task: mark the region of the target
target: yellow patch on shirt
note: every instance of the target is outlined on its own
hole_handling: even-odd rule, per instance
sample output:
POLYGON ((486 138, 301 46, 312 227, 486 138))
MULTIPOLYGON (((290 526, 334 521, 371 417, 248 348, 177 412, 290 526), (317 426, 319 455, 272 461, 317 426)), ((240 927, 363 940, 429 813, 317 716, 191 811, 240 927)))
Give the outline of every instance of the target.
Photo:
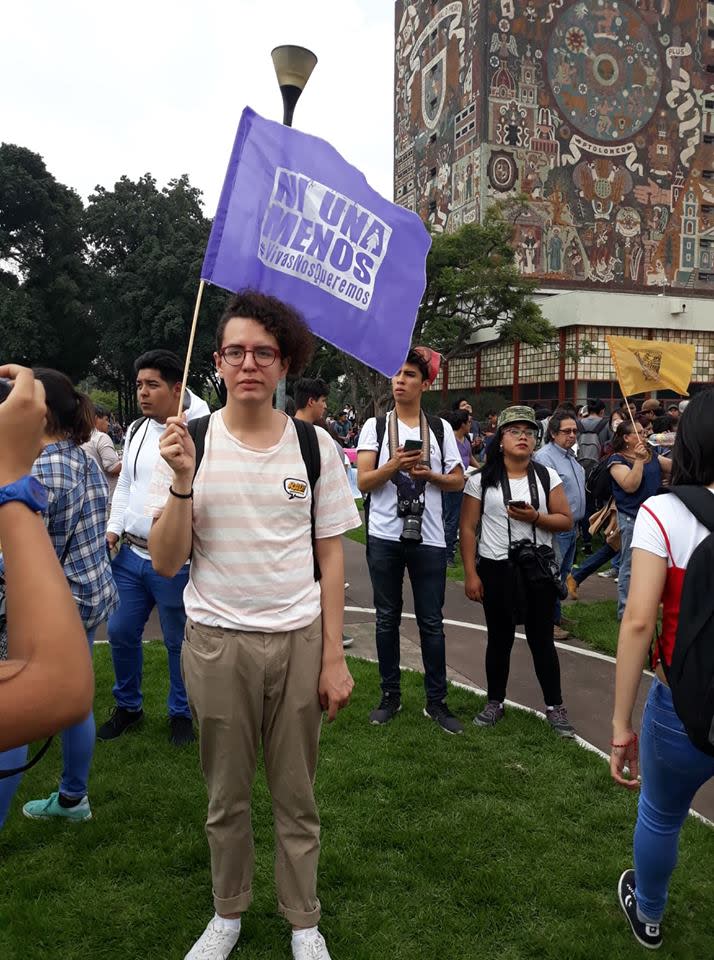
POLYGON ((285 491, 290 499, 296 498, 305 499, 307 494, 308 483, 305 481, 293 478, 288 478, 284 480, 283 484, 285 491))

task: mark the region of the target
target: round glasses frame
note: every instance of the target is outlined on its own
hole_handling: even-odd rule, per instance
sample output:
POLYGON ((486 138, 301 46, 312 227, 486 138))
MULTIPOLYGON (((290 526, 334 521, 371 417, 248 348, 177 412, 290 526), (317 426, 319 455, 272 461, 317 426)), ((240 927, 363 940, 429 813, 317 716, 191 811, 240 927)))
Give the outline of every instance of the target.
POLYGON ((241 366, 245 361, 247 354, 252 353, 255 364, 259 367, 265 368, 273 365, 280 356, 280 350, 269 346, 261 346, 254 348, 246 348, 239 346, 228 346, 218 351, 220 357, 228 364, 235 367, 241 366))

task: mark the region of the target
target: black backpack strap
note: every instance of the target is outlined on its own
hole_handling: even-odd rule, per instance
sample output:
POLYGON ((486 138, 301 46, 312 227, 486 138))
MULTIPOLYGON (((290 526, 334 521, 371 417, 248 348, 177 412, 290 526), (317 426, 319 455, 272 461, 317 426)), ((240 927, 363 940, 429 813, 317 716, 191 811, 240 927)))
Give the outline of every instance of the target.
POLYGON ((321 471, 321 460, 316 427, 311 423, 295 418, 293 422, 296 430, 302 456, 308 476, 311 492, 311 538, 313 549, 314 573, 314 580, 319 581, 321 577, 321 573, 317 559, 315 547, 315 490, 321 471))
POLYGON ((438 443, 441 456, 441 468, 443 474, 445 465, 444 458, 444 425, 443 420, 439 417, 427 414, 427 418, 429 423, 430 428, 434 434, 438 443))
POLYGON ((195 478, 203 458, 205 450, 205 440, 211 416, 211 414, 189 421, 187 425, 188 432, 194 442, 196 453, 194 476, 195 478))
POLYGON ((670 493, 674 494, 685 506, 694 517, 711 532, 714 531, 714 495, 705 487, 689 485, 668 487, 670 493))
POLYGON ((546 506, 548 510, 550 509, 549 504, 549 499, 551 484, 550 474, 547 467, 537 461, 533 460, 532 459, 531 464, 544 490, 546 506))
POLYGON ((142 416, 129 425, 125 440, 125 450, 128 450, 131 441, 142 424, 144 424, 148 418, 147 416, 142 416))
POLYGON ((376 465, 379 466, 379 458, 386 430, 386 415, 375 417, 375 424, 378 448, 376 465))

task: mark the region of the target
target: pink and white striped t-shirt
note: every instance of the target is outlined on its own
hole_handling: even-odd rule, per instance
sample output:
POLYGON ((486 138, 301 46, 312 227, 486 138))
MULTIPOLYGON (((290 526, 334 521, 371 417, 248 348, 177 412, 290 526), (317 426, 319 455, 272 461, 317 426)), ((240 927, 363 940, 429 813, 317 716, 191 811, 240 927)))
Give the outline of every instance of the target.
MULTIPOLYGON (((205 625, 248 631, 274 632, 291 631, 312 623, 320 613, 320 584, 314 581, 310 515, 311 491, 294 424, 288 417, 281 439, 274 446, 261 451, 245 445, 228 431, 220 411, 212 414, 206 437, 204 456, 194 482, 193 519, 193 548, 189 581, 183 597, 188 618, 205 625)), ((316 539, 338 536, 361 523, 344 470, 328 432, 317 428, 322 470, 315 491, 316 539)), ((147 503, 147 513, 158 518, 166 502, 173 472, 161 458, 154 473, 147 503)))

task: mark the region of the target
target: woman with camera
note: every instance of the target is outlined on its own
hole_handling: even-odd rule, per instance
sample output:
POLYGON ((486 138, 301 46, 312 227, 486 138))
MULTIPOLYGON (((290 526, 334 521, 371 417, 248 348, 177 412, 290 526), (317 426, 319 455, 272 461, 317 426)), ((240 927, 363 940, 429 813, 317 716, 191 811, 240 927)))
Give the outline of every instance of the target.
MULTIPOLYGON (((69 379, 57 370, 34 369, 34 377, 44 386, 47 412, 41 452, 33 465, 32 474, 47 491, 47 530, 77 606, 91 651, 96 627, 107 618, 119 600, 105 545, 105 535, 108 516, 108 486, 96 462, 81 449, 95 427, 93 407, 88 397, 76 390, 69 379)), ((87 783, 94 750, 95 729, 92 711, 87 717, 62 733, 64 767, 58 791, 45 798, 25 803, 23 813, 30 819, 63 819, 78 821, 91 819, 91 813, 87 795, 87 783)), ((0 827, 17 785, 17 779, 7 779, 0 792, 0 827)), ((16 768, 18 759, 17 751, 11 762, 0 755, 0 769, 16 768)))
MULTIPOLYGON (((709 580, 711 546, 705 545, 714 521, 714 430, 714 389, 697 394, 681 418, 673 448, 671 492, 649 498, 639 510, 632 537, 632 571, 629 595, 619 634, 610 764, 613 781, 633 791, 641 786, 634 838, 634 869, 624 870, 617 885, 620 904, 639 943, 654 950, 662 944, 661 921, 667 901, 669 882, 677 861, 680 832, 695 794, 714 774, 714 756, 695 746, 677 712, 668 678, 681 680, 687 659, 703 677, 699 692, 706 688, 708 662, 700 653, 709 646, 708 625, 712 601, 699 577, 709 580), (655 646, 655 674, 642 717, 639 747, 632 716, 645 663, 662 605, 662 627, 655 646), (704 646, 686 646, 704 640, 704 646)), ((687 708, 702 717, 705 728, 709 720, 707 703, 700 703, 691 687, 685 691, 687 708)))
POLYGON ((501 412, 483 471, 467 481, 461 515, 460 538, 465 574, 465 593, 470 600, 483 603, 488 633, 486 656, 488 703, 474 721, 477 726, 493 726, 503 718, 511 651, 514 641, 516 624, 523 623, 538 679, 544 695, 547 720, 558 735, 571 737, 575 735, 562 702, 559 663, 553 637, 553 606, 561 588, 558 565, 552 548, 553 534, 570 530, 574 524, 561 479, 555 471, 532 460, 540 427, 530 406, 512 406, 501 412))
POLYGON ((669 477, 672 467, 671 460, 655 454, 645 440, 643 426, 628 419, 618 424, 612 444, 613 453, 608 462, 613 496, 617 507, 621 546, 620 551, 621 558, 618 577, 618 620, 622 619, 629 591, 631 557, 631 544, 635 521, 639 508, 646 499, 655 494, 661 485, 663 474, 669 477))

